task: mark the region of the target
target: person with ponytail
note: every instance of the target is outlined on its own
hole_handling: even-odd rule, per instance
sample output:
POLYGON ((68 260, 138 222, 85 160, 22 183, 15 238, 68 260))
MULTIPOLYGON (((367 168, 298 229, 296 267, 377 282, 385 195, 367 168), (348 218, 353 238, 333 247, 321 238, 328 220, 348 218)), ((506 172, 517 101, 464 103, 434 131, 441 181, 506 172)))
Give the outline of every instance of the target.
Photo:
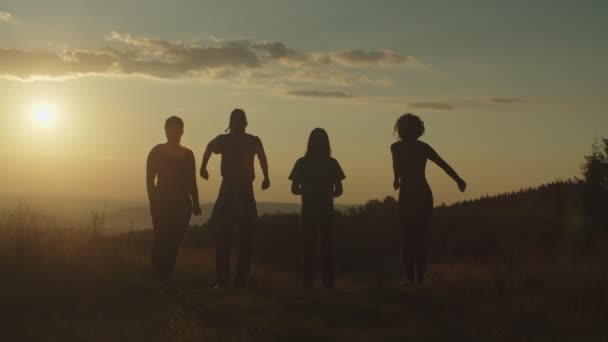
POLYGON ((257 218, 257 208, 254 195, 253 182, 255 178, 254 167, 254 159, 257 154, 264 177, 261 187, 263 191, 270 187, 267 158, 261 140, 256 136, 246 133, 247 121, 245 112, 241 109, 236 109, 231 112, 229 126, 225 134, 219 135, 208 144, 204 153, 200 173, 202 179, 209 180, 209 174, 207 170, 208 161, 213 153, 221 155, 221 174, 223 179, 220 187, 219 194, 211 215, 210 223, 218 228, 218 242, 216 248, 216 260, 217 288, 224 288, 229 285, 230 269, 230 252, 232 233, 234 229, 238 229, 239 237, 238 259, 236 265, 236 273, 234 279, 234 286, 241 288, 246 286, 251 268, 252 240, 257 218))

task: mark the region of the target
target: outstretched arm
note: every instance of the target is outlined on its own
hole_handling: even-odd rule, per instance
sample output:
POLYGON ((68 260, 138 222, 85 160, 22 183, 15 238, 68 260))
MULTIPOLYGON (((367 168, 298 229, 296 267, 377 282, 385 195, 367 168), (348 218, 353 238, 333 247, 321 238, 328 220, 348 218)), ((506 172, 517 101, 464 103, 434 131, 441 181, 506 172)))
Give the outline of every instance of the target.
POLYGON ((461 178, 449 164, 445 161, 430 147, 429 159, 431 160, 446 172, 457 184, 460 190, 460 191, 464 192, 466 188, 466 182, 461 178))
POLYGON ((203 179, 208 180, 209 178, 209 174, 207 170, 207 166, 210 158, 213 152, 212 143, 214 142, 210 142, 207 146, 203 154, 202 162, 200 170, 200 175, 203 179))
POLYGON ((261 168, 263 173, 264 179, 262 185, 262 189, 265 190, 269 188, 270 186, 270 182, 268 168, 268 164, 267 157, 264 150, 262 143, 259 141, 257 153, 261 168))

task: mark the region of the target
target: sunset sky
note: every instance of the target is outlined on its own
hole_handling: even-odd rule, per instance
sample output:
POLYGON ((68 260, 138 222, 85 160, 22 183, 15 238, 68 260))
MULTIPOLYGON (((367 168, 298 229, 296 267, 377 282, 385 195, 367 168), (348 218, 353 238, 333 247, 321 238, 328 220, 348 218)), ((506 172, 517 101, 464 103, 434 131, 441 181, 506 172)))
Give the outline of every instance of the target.
MULTIPOLYGON (((334 153, 347 175, 342 203, 356 203, 393 194, 389 145, 396 140, 392 128, 399 115, 411 111, 425 120, 427 132, 422 139, 432 145, 470 184, 467 193, 461 195, 450 178, 431 165, 428 174, 438 204, 526 187, 579 175, 579 168, 595 137, 608 136, 607 94, 608 84, 608 5, 602 1, 316 1, 230 1, 161 1, 157 0, 51 1, 0 0, 0 193, 145 198, 144 170, 147 153, 155 144, 164 142, 163 122, 169 115, 180 115, 187 124, 183 144, 194 151, 199 165, 205 143, 226 129, 230 110, 242 107, 248 114, 249 132, 261 137, 269 158, 272 188, 256 194, 259 201, 294 202, 299 200, 290 194, 287 177, 295 160, 303 154, 308 134, 316 126, 328 130, 334 153)), ((202 202, 213 201, 220 183, 218 156, 210 163, 211 182, 198 181, 202 202)))

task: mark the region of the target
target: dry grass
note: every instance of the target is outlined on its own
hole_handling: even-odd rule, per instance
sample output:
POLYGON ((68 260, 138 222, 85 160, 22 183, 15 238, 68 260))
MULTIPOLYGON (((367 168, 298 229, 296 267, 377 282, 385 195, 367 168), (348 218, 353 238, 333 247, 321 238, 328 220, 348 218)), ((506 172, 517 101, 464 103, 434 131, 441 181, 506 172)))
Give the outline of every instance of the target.
POLYGON ((147 256, 150 239, 149 232, 109 237, 96 235, 89 229, 66 229, 21 207, 0 222, 0 266, 3 275, 0 289, 2 341, 362 341, 474 340, 487 341, 608 341, 604 320, 608 315, 608 278, 606 253, 589 253, 577 256, 553 255, 531 251, 501 261, 444 263, 431 265, 428 284, 422 288, 402 289, 397 281, 364 281, 361 276, 340 275, 335 293, 326 293, 320 289, 307 291, 299 288, 300 282, 296 272, 277 272, 259 265, 255 267, 250 289, 242 291, 212 291, 214 258, 212 251, 188 247, 181 251, 176 281, 187 295, 186 306, 177 306, 156 292, 149 271, 147 256))

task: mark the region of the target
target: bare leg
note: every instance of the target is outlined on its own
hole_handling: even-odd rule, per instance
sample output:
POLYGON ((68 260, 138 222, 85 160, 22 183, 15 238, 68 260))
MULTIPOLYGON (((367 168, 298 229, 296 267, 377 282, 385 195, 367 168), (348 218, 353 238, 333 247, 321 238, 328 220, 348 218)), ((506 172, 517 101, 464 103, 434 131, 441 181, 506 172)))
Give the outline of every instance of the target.
POLYGON ((417 283, 422 284, 424 283, 427 263, 426 246, 426 232, 428 228, 429 222, 429 218, 422 218, 416 228, 415 235, 415 253, 416 275, 416 279, 417 283))
POLYGON ((403 263, 407 282, 412 284, 415 280, 414 264, 415 256, 415 242, 413 238, 412 229, 409 225, 405 224, 402 227, 402 251, 403 263))
POLYGON ((419 227, 416 232, 414 240, 415 240, 415 255, 416 277, 416 282, 420 284, 424 283, 425 274, 426 268, 426 254, 423 228, 419 227))

